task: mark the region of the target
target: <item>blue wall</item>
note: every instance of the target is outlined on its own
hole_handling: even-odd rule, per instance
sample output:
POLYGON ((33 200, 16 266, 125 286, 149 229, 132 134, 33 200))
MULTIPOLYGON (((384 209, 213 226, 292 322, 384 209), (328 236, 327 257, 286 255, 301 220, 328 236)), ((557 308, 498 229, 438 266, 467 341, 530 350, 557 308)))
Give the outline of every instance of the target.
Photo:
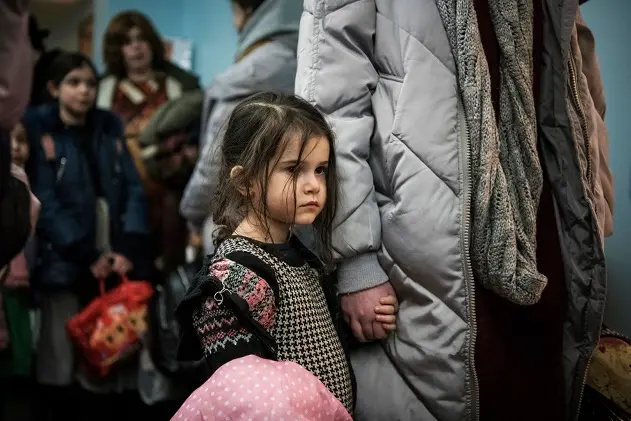
POLYGON ((229 0, 183 0, 187 6, 184 10, 182 32, 182 37, 193 41, 194 57, 194 69, 201 77, 204 84, 208 85, 215 75, 225 70, 234 60, 237 42, 237 34, 232 25, 232 18, 229 0))
POLYGON ((631 69, 631 26, 629 22, 631 15, 631 2, 616 0, 592 0, 582 6, 581 10, 584 18, 595 34, 597 53, 599 57, 607 101, 606 122, 609 131, 610 163, 614 176, 616 201, 614 215, 614 235, 606 241, 609 286, 605 322, 628 335, 631 335, 631 175, 631 127, 629 123, 631 119, 631 83, 629 83, 629 69, 631 69))
POLYGON ((101 57, 102 53, 102 37, 109 21, 114 15, 123 10, 136 9, 147 15, 154 23, 161 35, 186 39, 193 42, 193 70, 200 75, 202 81, 206 86, 212 80, 213 76, 227 68, 233 61, 236 48, 237 35, 232 26, 230 0, 94 0, 95 21, 94 26, 94 56, 99 68, 103 69, 101 57))

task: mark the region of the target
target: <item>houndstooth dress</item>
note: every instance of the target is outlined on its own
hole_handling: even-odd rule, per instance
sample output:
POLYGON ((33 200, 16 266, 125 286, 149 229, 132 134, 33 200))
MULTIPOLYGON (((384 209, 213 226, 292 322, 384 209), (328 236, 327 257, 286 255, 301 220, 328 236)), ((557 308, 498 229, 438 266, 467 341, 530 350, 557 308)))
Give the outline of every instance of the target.
POLYGON ((353 394, 350 367, 327 304, 325 294, 320 283, 320 273, 303 260, 297 265, 290 264, 288 259, 278 258, 279 253, 271 253, 264 249, 267 245, 259 245, 241 237, 232 237, 225 240, 216 251, 213 261, 219 260, 234 252, 245 252, 259 259, 274 271, 278 285, 278 301, 274 324, 270 331, 278 346, 278 360, 298 363, 314 374, 340 401, 351 414, 353 404, 353 394))

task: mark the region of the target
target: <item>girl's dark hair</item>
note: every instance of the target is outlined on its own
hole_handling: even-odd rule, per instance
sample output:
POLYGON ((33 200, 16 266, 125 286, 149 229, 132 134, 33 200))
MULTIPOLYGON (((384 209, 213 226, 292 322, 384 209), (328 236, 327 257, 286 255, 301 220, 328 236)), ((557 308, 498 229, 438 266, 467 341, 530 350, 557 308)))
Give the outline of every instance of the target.
POLYGON ((215 246, 231 235, 245 217, 249 207, 254 206, 264 224, 267 218, 266 200, 269 177, 290 140, 299 139, 301 143, 299 160, 304 160, 303 152, 308 141, 314 137, 324 137, 328 140, 330 149, 326 182, 327 199, 324 208, 315 220, 313 225, 316 233, 318 253, 327 264, 332 260, 332 245, 331 234, 338 201, 338 189, 334 143, 334 134, 322 114, 306 101, 294 95, 268 92, 253 95, 241 103, 235 108, 227 122, 222 144, 218 151, 221 163, 212 209, 213 220, 219 227, 215 233, 215 246), (262 203, 255 203, 249 192, 245 195, 241 194, 239 186, 259 185, 262 203), (244 169, 232 180, 229 174, 234 166, 240 166, 244 169))
POLYGON ((49 79, 51 65, 59 55, 64 52, 60 49, 54 49, 45 52, 40 56, 34 67, 33 74, 33 78, 30 101, 29 106, 33 107, 48 103, 55 102, 54 98, 51 96, 47 86, 49 79))
POLYGON ((58 86, 69 73, 76 69, 86 66, 88 66, 97 78, 98 74, 94 65, 90 59, 82 53, 76 52, 60 52, 53 60, 48 69, 48 80, 58 86))
POLYGON ((232 2, 236 4, 242 8, 243 10, 252 9, 252 11, 254 11, 266 0, 232 0, 232 2))
POLYGON ((118 78, 124 78, 127 74, 125 63, 122 51, 122 47, 127 44, 129 31, 134 28, 138 28, 145 40, 149 43, 152 53, 152 66, 154 70, 162 70, 165 64, 165 46, 158 32, 147 16, 135 11, 125 11, 114 16, 108 25, 104 36, 103 45, 103 60, 106 66, 107 71, 118 78))

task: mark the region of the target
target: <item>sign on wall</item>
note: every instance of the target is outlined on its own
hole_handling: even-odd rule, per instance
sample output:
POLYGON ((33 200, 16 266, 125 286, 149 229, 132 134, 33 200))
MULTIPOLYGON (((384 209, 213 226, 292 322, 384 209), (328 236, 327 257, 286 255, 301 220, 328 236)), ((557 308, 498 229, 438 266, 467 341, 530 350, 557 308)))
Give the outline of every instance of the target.
POLYGON ((165 37, 165 44, 166 58, 185 70, 192 71, 193 65, 192 61, 193 57, 192 42, 181 38, 169 37, 165 37))

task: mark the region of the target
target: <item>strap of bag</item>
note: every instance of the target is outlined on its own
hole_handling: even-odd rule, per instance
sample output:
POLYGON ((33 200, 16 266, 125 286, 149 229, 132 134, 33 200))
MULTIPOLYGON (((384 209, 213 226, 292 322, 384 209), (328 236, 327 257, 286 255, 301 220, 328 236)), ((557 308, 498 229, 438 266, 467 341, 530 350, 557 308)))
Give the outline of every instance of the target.
MULTIPOLYGON (((105 281, 107 281, 103 278, 102 277, 99 281, 100 295, 102 296, 106 295, 105 281)), ((126 275, 122 275, 120 278, 120 282, 122 283, 126 283, 130 281, 126 275)))

